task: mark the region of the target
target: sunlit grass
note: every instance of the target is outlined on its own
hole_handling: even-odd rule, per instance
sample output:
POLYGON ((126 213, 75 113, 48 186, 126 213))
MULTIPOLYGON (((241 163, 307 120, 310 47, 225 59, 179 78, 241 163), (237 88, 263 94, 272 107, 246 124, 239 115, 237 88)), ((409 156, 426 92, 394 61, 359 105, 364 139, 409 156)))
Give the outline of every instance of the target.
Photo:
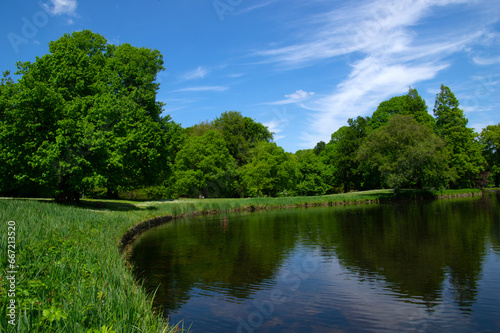
POLYGON ((1 263, 2 269, 0 273, 1 280, 5 282, 7 240, 6 236, 7 226, 6 221, 16 221, 16 263, 18 267, 16 292, 17 310, 16 326, 9 325, 5 316, 8 297, 5 289, 1 290, 1 306, 0 332, 96 332, 162 332, 165 326, 160 316, 155 316, 151 308, 150 299, 135 282, 131 273, 124 264, 117 245, 121 234, 138 219, 140 214, 129 214, 123 211, 112 211, 104 213, 85 208, 60 205, 50 202, 39 202, 31 200, 0 200, 0 219, 4 221, 0 241, 1 263))

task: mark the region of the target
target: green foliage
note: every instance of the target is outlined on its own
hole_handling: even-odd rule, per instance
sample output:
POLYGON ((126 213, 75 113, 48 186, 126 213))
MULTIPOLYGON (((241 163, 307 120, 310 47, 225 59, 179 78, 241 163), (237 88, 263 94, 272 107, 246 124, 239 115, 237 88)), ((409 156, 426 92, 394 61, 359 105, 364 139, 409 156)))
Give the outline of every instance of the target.
POLYGON ((117 333, 112 328, 105 325, 104 325, 99 329, 101 330, 95 329, 91 329, 86 332, 88 333, 117 333))
POLYGON ((330 182, 333 175, 333 167, 324 163, 320 157, 316 153, 316 149, 312 150, 305 150, 296 152, 295 156, 298 158, 298 164, 300 173, 300 177, 297 185, 296 192, 299 195, 306 195, 310 196, 315 195, 322 195, 330 192, 331 188, 330 182))
POLYGON ((364 175, 362 170, 359 169, 359 162, 356 158, 357 151, 360 146, 367 135, 369 130, 368 124, 369 118, 358 117, 358 118, 348 120, 348 126, 342 127, 334 133, 332 135, 331 139, 326 148, 327 159, 329 164, 333 165, 335 182, 337 186, 342 187, 346 193, 352 189, 375 188, 380 186, 371 183, 377 183, 378 178, 376 174, 373 177, 364 175), (365 180, 370 180, 371 182, 365 182, 365 180))
MULTIPOLYGON (((134 47, 128 44, 110 45, 103 36, 85 30, 68 34, 49 44, 49 53, 33 62, 18 63, 16 73, 21 78, 15 83, 7 70, 0 81, 0 195, 54 197, 61 201, 77 201, 82 195, 117 198, 119 194, 136 199, 182 196, 197 197, 272 196, 298 194, 318 195, 340 191, 364 190, 392 185, 398 187, 405 185, 414 187, 442 185, 440 179, 449 179, 447 186, 469 188, 479 184, 489 176, 485 171, 486 162, 498 185, 500 178, 494 130, 485 131, 479 143, 474 132, 470 129, 457 100, 448 87, 442 86, 434 107, 435 120, 427 111, 427 105, 415 89, 410 88, 406 95, 394 97, 381 103, 371 117, 349 119, 347 125, 334 132, 329 143, 320 142, 311 150, 288 154, 272 142, 273 135, 264 125, 235 111, 225 112, 212 121, 206 121, 184 130, 168 116, 162 116, 162 103, 155 101, 159 85, 156 81, 157 74, 164 69, 162 55, 156 50, 134 47), (446 143, 446 151, 438 155, 449 162, 442 172, 431 173, 432 167, 421 169, 427 155, 417 156, 413 153, 400 157, 399 162, 406 164, 396 173, 387 160, 359 158, 360 150, 382 149, 374 139, 393 128, 400 135, 406 131, 416 129, 419 136, 423 130, 406 120, 398 129, 386 126, 397 116, 410 116, 417 124, 437 133, 446 143)), ((441 147, 432 135, 421 145, 407 144, 411 149, 427 153, 425 145, 441 147)))
POLYGON ((373 114, 369 122, 369 126, 374 129, 376 129, 386 124, 393 115, 411 115, 420 124, 434 128, 435 124, 434 118, 428 113, 428 109, 425 101, 418 93, 416 89, 409 88, 409 90, 406 95, 394 97, 381 103, 373 114))
POLYGON ((50 53, 31 63, 18 63, 18 75, 22 76, 17 83, 7 82, 1 86, 0 111, 2 118, 0 125, 0 161, 10 171, 0 176, 0 192, 18 194, 26 188, 32 189, 33 195, 48 193, 61 200, 77 200, 80 196, 96 187, 107 187, 109 192, 158 183, 169 174, 176 148, 172 143, 177 141, 181 127, 171 122, 169 117, 161 117, 162 104, 155 101, 159 84, 155 82, 157 73, 163 69, 162 55, 156 50, 133 47, 127 44, 117 46, 111 45, 100 35, 85 30, 66 35, 48 45, 50 53))
POLYGON ((481 153, 482 150, 480 144, 476 139, 476 135, 471 128, 466 127, 468 122, 459 106, 458 100, 448 87, 441 85, 440 93, 437 94, 434 109, 434 114, 436 117, 436 127, 438 135, 445 140, 447 149, 450 155, 449 166, 456 174, 456 180, 450 183, 450 187, 455 188, 470 188, 474 186, 486 163, 481 153))
POLYGON ((321 141, 317 143, 313 150, 316 155, 321 155, 325 149, 326 147, 326 143, 323 141, 321 141))
POLYGON ((486 160, 488 164, 488 169, 491 173, 496 187, 500 187, 500 123, 496 125, 492 125, 488 126, 482 130, 480 137, 480 141, 483 147, 483 155, 486 160))
POLYGON ((207 132, 214 129, 213 121, 211 122, 207 121, 203 121, 198 124, 194 125, 190 127, 186 128, 186 133, 190 136, 201 136, 205 134, 207 132))
POLYGON ((248 117, 243 117, 240 112, 232 111, 223 113, 213 121, 213 127, 220 132, 223 136, 230 154, 233 156, 239 166, 248 163, 250 159, 252 149, 260 142, 271 142, 273 135, 265 126, 248 117))
POLYGON ((298 179, 300 175, 298 166, 292 154, 286 153, 283 149, 274 143, 261 142, 253 149, 250 162, 244 165, 240 170, 242 183, 245 190, 245 196, 270 196, 289 195, 293 193, 298 179))
POLYGON ((447 167, 448 156, 442 140, 433 133, 429 127, 418 124, 414 118, 410 116, 395 115, 390 118, 388 124, 369 134, 357 153, 357 158, 365 164, 377 167, 389 187, 396 189, 412 187, 423 188, 442 188, 452 176, 447 167))
MULTIPOLYGON (((100 332, 162 332, 165 327, 163 318, 155 316, 149 298, 134 279, 132 273, 124 263, 123 257, 117 248, 118 241, 128 228, 153 214, 154 210, 125 203, 102 204, 85 201, 80 206, 59 204, 49 201, 21 200, 0 200, 0 219, 4 221, 16 220, 16 263, 19 267, 16 276, 16 327, 10 326, 3 315, 0 324, 0 332, 87 332, 96 330, 100 332)), ((8 265, 7 258, 7 232, 0 234, 0 281, 4 282, 8 265)), ((0 311, 5 315, 9 299, 8 294, 0 290, 0 311)))
POLYGON ((52 322, 56 320, 58 321, 62 319, 67 319, 67 316, 61 308, 57 308, 53 305, 48 309, 43 310, 42 314, 42 318, 47 320, 50 322, 52 322))
POLYGON ((175 189, 178 195, 188 197, 196 197, 200 196, 209 197, 225 197, 233 195, 235 186, 235 176, 236 164, 225 145, 225 141, 220 133, 214 130, 210 130, 201 136, 189 137, 184 144, 182 148, 177 154, 175 162, 175 170, 174 174, 175 184, 175 189))

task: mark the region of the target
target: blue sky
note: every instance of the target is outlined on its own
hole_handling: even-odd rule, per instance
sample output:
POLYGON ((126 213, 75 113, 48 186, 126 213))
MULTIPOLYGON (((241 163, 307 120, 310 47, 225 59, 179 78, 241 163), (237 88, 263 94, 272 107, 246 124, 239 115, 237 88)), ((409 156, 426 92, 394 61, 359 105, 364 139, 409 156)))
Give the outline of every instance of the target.
POLYGON ((135 46, 158 49, 163 55, 166 70, 157 77, 161 85, 157 98, 166 103, 165 112, 185 127, 216 117, 225 111, 236 110, 268 126, 275 134, 275 141, 289 152, 312 147, 320 140, 329 141, 331 134, 346 123, 348 118, 371 115, 379 103, 392 97, 405 94, 411 85, 426 99, 431 115, 435 97, 442 83, 450 87, 460 101, 471 126, 479 132, 484 126, 500 123, 500 0, 362 0, 343 1, 333 0, 148 0, 100 1, 90 0, 1 1, 1 25, 0 71, 13 70, 17 61, 32 61, 48 52, 47 42, 57 39, 65 33, 86 29, 104 35, 111 44, 129 43, 135 46))

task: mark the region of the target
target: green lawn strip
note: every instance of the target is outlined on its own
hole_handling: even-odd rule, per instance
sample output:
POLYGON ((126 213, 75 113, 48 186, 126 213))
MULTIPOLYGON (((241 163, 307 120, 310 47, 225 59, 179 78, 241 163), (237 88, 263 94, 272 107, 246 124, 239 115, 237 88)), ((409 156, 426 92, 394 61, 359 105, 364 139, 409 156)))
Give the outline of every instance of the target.
MULTIPOLYGON (((48 201, 0 199, 0 218, 4 221, 0 239, 1 266, 0 307, 3 314, 7 313, 7 305, 9 301, 6 279, 7 271, 7 221, 16 221, 16 264, 18 268, 16 278, 16 289, 17 315, 15 327, 8 324, 8 317, 2 315, 0 321, 0 331, 10 332, 172 332, 180 330, 174 327, 165 327, 161 315, 155 314, 151 306, 151 295, 146 295, 143 289, 136 283, 130 270, 119 250, 123 235, 142 223, 166 216, 179 217, 200 214, 208 214, 249 210, 326 205, 339 205, 361 203, 372 203, 393 200, 396 196, 392 190, 369 191, 311 197, 253 198, 235 199, 189 199, 154 201, 100 200, 83 200, 79 206, 63 205, 48 201)), ((481 192, 477 190, 459 190, 434 193, 429 197, 440 195, 456 196, 481 192)), ((422 193, 411 191, 402 191, 397 195, 403 199, 418 199, 422 193)))

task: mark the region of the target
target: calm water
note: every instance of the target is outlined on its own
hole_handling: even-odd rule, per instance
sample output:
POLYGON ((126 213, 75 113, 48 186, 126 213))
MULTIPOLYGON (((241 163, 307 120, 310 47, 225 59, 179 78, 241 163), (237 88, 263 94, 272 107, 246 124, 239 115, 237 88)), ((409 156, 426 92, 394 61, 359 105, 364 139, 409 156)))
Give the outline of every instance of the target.
POLYGON ((136 266, 136 275, 145 281, 145 287, 150 291, 156 290, 156 305, 164 308, 165 317, 174 323, 184 320, 185 327, 190 326, 192 332, 387 332, 413 331, 430 332, 500 332, 500 194, 488 194, 481 198, 409 203, 393 205, 367 205, 283 210, 204 217, 175 221, 144 234, 135 243, 132 260, 136 266))

